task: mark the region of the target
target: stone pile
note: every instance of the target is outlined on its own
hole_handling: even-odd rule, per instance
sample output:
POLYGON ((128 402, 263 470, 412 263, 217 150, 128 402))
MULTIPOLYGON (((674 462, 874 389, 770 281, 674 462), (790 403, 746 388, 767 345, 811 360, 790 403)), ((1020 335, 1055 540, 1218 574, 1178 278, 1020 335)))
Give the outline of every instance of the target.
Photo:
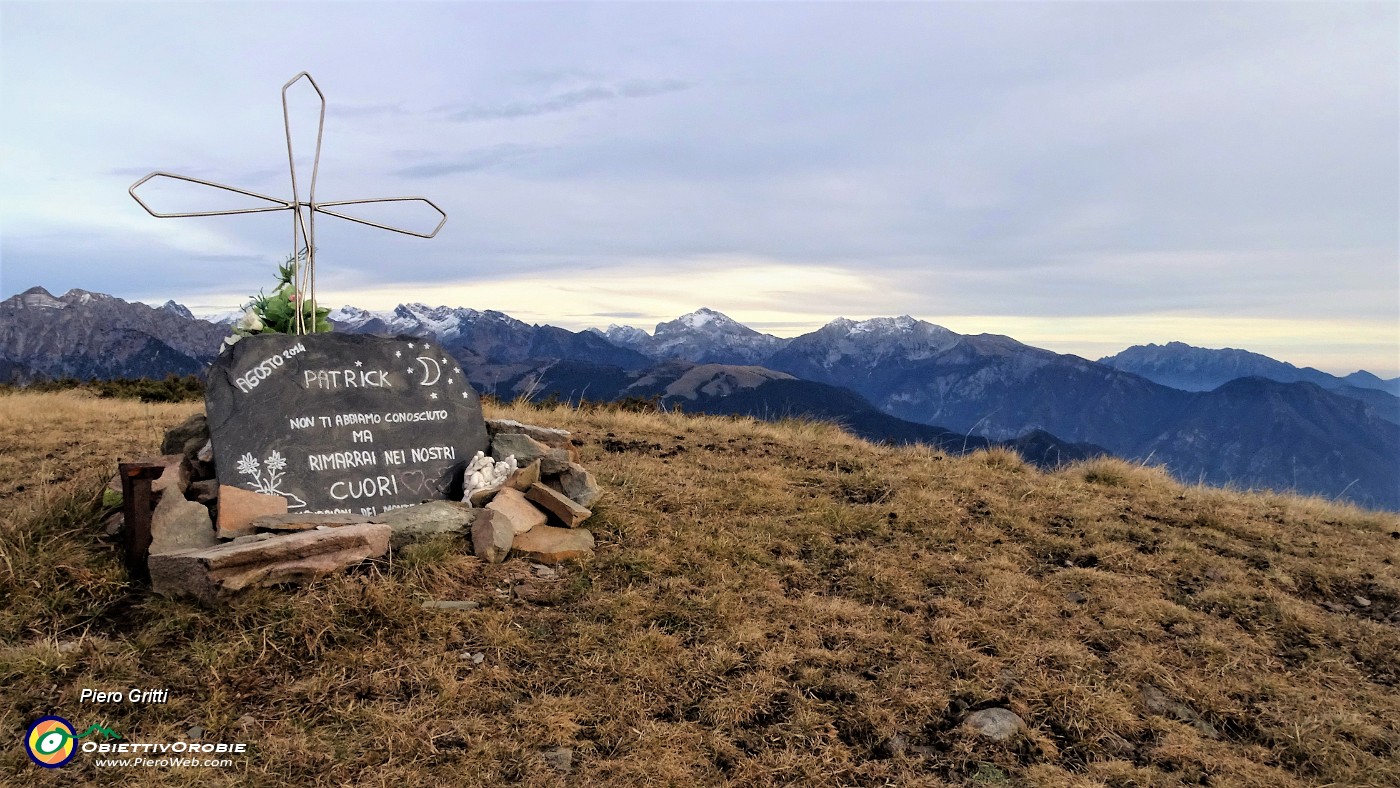
MULTIPOLYGON (((370 516, 347 514, 302 514, 288 511, 286 498, 218 484, 205 416, 201 413, 167 433, 159 457, 145 461, 166 466, 153 484, 152 541, 148 562, 153 590, 165 596, 191 595, 208 603, 246 588, 303 583, 344 569, 420 539, 453 532, 469 536, 474 554, 483 561, 499 563, 514 555, 545 565, 592 555, 593 533, 581 527, 601 491, 592 475, 581 464, 569 432, 506 420, 487 420, 491 454, 475 457, 465 471, 463 501, 432 500, 370 516)), ((112 489, 120 493, 120 479, 113 479, 112 489)))

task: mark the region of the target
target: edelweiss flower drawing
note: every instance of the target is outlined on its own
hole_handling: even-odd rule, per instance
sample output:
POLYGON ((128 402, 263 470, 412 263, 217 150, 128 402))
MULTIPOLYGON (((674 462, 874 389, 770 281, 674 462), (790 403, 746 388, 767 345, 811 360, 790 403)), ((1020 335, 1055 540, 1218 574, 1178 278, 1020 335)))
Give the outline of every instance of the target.
POLYGON ((294 494, 282 490, 281 485, 288 461, 274 448, 261 463, 252 453, 246 453, 238 460, 237 467, 239 474, 254 477, 246 484, 249 488, 263 494, 285 496, 288 500, 288 509, 302 508, 307 504, 294 494), (265 469, 266 475, 262 474, 265 469))

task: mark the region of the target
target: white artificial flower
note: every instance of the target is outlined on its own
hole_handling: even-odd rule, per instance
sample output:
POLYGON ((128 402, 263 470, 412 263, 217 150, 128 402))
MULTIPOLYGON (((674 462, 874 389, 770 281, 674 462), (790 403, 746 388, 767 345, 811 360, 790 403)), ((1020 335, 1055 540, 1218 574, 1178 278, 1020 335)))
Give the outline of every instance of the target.
POLYGON ((248 309, 237 324, 235 328, 250 332, 263 330, 265 326, 259 315, 253 309, 248 309))

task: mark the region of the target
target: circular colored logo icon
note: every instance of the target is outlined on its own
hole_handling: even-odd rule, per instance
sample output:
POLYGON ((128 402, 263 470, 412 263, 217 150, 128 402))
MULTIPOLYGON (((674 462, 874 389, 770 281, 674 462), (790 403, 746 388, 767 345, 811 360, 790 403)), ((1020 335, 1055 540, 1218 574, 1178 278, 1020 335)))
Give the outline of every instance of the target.
POLYGON ((25 739, 25 746, 30 759, 40 766, 47 768, 58 768, 68 763, 76 753, 75 731, 70 722, 60 717, 48 716, 36 721, 29 729, 25 739))

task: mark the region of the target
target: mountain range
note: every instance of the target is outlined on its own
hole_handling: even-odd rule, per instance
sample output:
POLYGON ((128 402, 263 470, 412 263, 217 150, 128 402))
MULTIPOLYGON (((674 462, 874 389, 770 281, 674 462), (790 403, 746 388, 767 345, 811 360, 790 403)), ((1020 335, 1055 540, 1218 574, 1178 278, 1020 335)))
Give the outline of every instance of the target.
MULTIPOLYGON (((1201 349, 1178 343, 1138 346, 1097 362, 1029 346, 1003 335, 965 335, 907 316, 855 321, 841 318, 801 337, 781 338, 763 334, 707 308, 645 330, 624 325, 578 332, 525 323, 500 312, 410 304, 380 313, 346 306, 330 315, 338 331, 431 336, 455 356, 479 390, 499 395, 601 400, 641 397, 694 412, 747 414, 763 418, 801 416, 837 420, 864 437, 898 442, 921 441, 957 450, 1003 441, 1040 463, 1079 458, 1100 452, 1161 464, 1186 481, 1288 490, 1337 497, 1374 507, 1400 510, 1400 382, 1360 372, 1341 378, 1243 351, 1201 349)), ((0 381, 21 383, 44 377, 156 376, 201 370, 215 354, 228 328, 198 319, 174 302, 155 308, 77 289, 57 298, 36 287, 0 303, 0 381)))
POLYGON ((1357 371, 1341 378, 1308 366, 1302 368, 1254 352, 1230 348, 1215 350, 1195 347, 1179 342, 1170 342, 1164 345, 1149 344, 1130 347, 1115 355, 1101 358, 1099 362, 1149 379, 1167 386, 1188 391, 1207 391, 1242 377, 1260 377, 1280 382, 1309 382, 1352 398, 1368 402, 1393 419, 1400 404, 1400 379, 1384 380, 1367 371, 1357 371))

